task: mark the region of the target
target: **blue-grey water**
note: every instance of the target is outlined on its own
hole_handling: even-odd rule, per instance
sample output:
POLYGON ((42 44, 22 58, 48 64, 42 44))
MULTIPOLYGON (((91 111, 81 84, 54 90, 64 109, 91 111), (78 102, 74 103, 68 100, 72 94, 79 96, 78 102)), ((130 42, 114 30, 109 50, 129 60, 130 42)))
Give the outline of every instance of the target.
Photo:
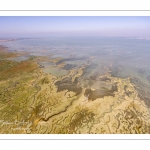
POLYGON ((97 73, 101 75, 108 73, 110 73, 112 76, 125 78, 126 77, 134 77, 139 79, 143 84, 150 85, 150 66, 149 68, 150 60, 150 40, 143 39, 127 38, 117 38, 95 37, 58 37, 56 38, 23 39, 13 40, 15 41, 1 42, 0 44, 8 47, 10 51, 24 52, 30 52, 30 55, 39 56, 47 56, 51 58, 56 58, 58 57, 66 59, 65 63, 71 65, 75 67, 86 65, 88 65, 83 75, 83 78, 86 78, 93 74, 97 73))

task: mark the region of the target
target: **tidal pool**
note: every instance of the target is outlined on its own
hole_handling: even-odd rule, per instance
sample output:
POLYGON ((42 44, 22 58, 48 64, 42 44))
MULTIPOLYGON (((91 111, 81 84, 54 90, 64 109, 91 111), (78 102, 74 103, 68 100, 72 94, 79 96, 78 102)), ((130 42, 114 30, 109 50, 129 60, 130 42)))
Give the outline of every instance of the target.
POLYGON ((57 77, 63 76, 68 74, 69 72, 66 70, 60 68, 52 67, 53 66, 50 67, 42 68, 43 72, 52 74, 53 75, 57 77))
POLYGON ((9 60, 20 62, 28 59, 28 57, 22 56, 18 57, 8 58, 6 59, 9 60))

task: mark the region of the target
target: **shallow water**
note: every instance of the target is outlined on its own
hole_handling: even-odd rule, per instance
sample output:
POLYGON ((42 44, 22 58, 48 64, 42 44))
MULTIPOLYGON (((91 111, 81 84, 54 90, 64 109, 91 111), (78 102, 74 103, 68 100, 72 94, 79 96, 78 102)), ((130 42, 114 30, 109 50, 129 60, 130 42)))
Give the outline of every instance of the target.
POLYGON ((52 74, 53 75, 57 77, 63 76, 68 74, 69 72, 66 70, 60 68, 52 67, 45 67, 47 68, 42 68, 43 72, 52 74))
POLYGON ((57 77, 63 76, 68 74, 70 72, 66 70, 61 68, 58 68, 54 63, 50 62, 40 62, 39 64, 41 67, 43 71, 43 72, 52 74, 53 75, 57 77))
MULTIPOLYGON (((54 58, 60 57, 66 59, 65 63, 71 66, 70 67, 79 67, 83 65, 91 64, 85 70, 83 75, 83 79, 87 78, 94 74, 98 74, 102 75, 105 74, 110 73, 114 76, 119 77, 135 77, 145 84, 150 85, 150 79, 149 81, 150 74, 150 70, 149 66, 150 62, 150 40, 141 39, 121 38, 117 38, 83 37, 60 37, 60 38, 26 39, 19 40, 6 42, 1 42, 1 45, 7 46, 12 52, 13 50, 20 51, 25 51, 30 52, 34 55, 38 56, 41 55, 47 56, 51 55, 54 58)), ((52 64, 48 67, 49 64, 45 64, 45 68, 43 70, 48 73, 59 74, 65 74, 68 72, 64 69, 59 69, 51 66, 52 64)))
POLYGON ((7 58, 7 60, 11 60, 20 62, 21 61, 27 60, 28 58, 29 57, 21 56, 19 57, 7 58))

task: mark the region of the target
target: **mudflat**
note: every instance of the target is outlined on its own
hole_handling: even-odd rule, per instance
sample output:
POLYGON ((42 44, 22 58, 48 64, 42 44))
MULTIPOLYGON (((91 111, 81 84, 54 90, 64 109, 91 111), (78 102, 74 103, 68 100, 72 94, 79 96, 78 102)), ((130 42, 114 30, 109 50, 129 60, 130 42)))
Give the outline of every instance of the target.
POLYGON ((129 77, 125 78, 114 77, 109 74, 103 75, 103 76, 95 74, 88 80, 92 80, 91 85, 82 86, 83 79, 82 76, 87 67, 86 63, 80 67, 73 67, 61 65, 60 64, 61 59, 53 59, 40 56, 30 57, 21 61, 17 61, 7 58, 14 58, 20 56, 20 54, 13 52, 8 52, 6 47, 0 45, 0 127, 0 133, 19 134, 23 133, 27 134, 28 133, 32 134, 36 133, 41 134, 47 133, 52 134, 71 134, 75 133, 88 134, 112 134, 119 133, 127 134, 136 133, 141 134, 146 133, 150 133, 150 112, 148 100, 143 95, 144 91, 136 86, 135 81, 129 77), (49 61, 55 63, 55 66, 62 69, 67 69, 68 73, 61 76, 55 76, 50 73, 45 73, 39 63, 49 61))

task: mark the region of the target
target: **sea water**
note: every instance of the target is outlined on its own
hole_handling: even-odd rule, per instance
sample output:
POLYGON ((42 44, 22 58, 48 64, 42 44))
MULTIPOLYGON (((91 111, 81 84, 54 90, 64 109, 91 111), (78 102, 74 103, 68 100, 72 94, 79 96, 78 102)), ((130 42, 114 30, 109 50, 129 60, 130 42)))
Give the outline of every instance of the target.
MULTIPOLYGON (((143 84, 150 85, 150 66, 149 68, 150 60, 150 40, 145 39, 131 38, 127 38, 119 37, 121 38, 111 37, 55 37, 51 38, 39 38, 17 39, 13 41, 1 42, 0 44, 8 47, 9 51, 15 51, 19 52, 21 51, 30 53, 30 55, 39 56, 46 56, 52 58, 63 58, 66 64, 71 65, 75 67, 80 67, 85 65, 87 66, 83 74, 83 79, 89 78, 92 75, 97 74, 101 75, 109 73, 115 77, 122 77, 120 78, 133 77, 138 78, 143 84)), ((51 67, 54 72, 58 73, 60 71, 64 72, 61 74, 64 75, 68 72, 64 71, 54 68, 51 63, 48 69, 48 65, 45 70, 48 74, 51 67)))

